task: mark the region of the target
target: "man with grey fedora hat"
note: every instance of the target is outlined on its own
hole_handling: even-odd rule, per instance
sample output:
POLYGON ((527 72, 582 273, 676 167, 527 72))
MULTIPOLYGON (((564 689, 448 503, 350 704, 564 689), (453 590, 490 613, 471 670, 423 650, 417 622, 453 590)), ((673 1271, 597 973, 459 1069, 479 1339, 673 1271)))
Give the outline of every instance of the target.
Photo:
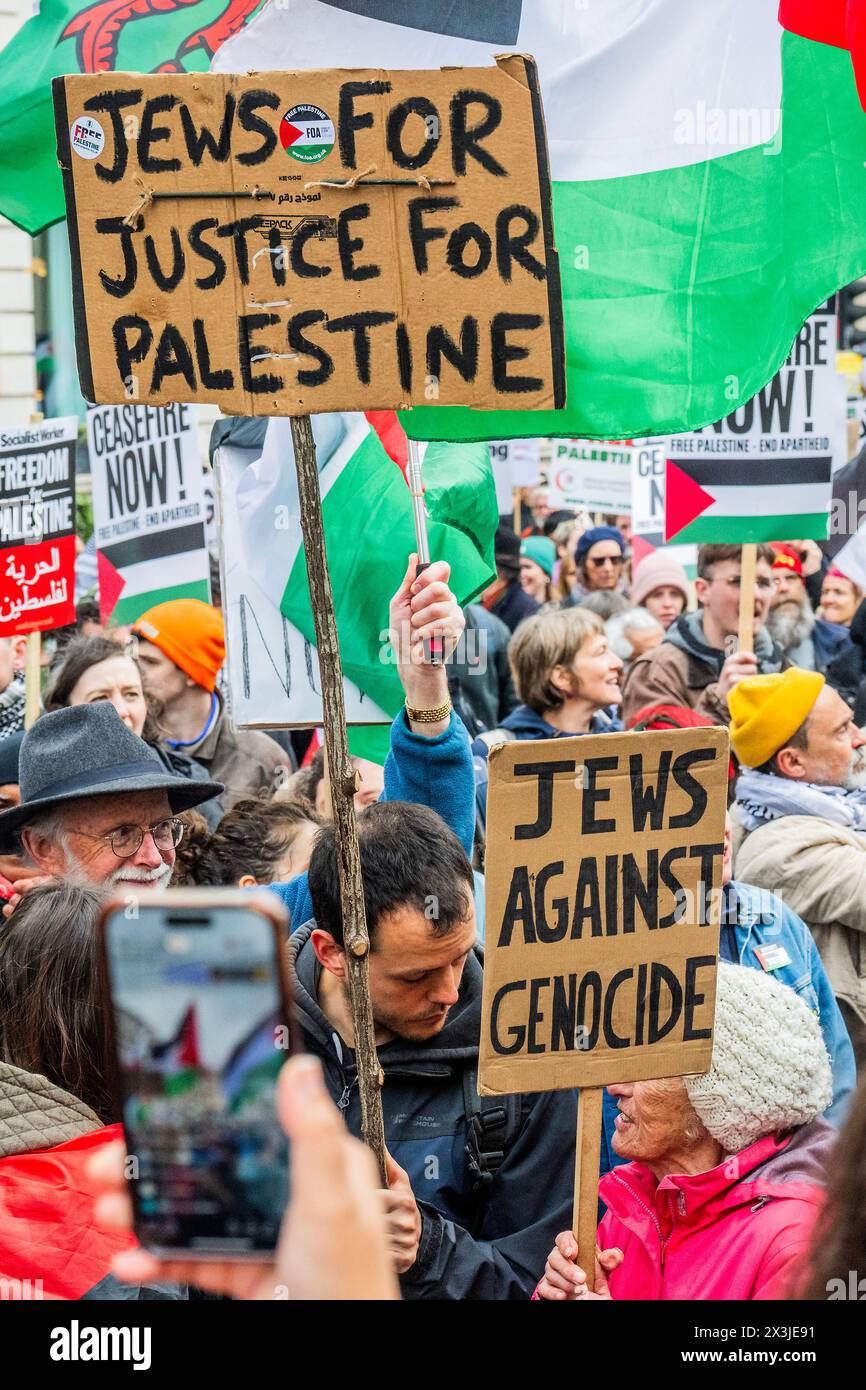
POLYGON ((111 703, 101 701, 54 711, 38 720, 23 738, 19 760, 20 804, 0 813, 0 855, 22 854, 26 865, 33 867, 32 877, 15 876, 18 895, 46 877, 65 877, 88 883, 132 883, 164 889, 170 880, 183 827, 176 815, 222 793, 222 783, 190 780, 168 773, 156 753, 121 721, 111 703))

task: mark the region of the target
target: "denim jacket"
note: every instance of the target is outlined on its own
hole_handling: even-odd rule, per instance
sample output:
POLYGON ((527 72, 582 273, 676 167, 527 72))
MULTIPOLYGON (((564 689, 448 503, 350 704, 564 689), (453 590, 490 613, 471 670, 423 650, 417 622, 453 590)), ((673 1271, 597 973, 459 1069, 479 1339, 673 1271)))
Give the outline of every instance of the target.
POLYGON ((833 1076, 833 1101, 824 1116, 838 1128, 846 1117, 849 1097, 856 1084, 855 1065, 852 1046, 822 961, 808 926, 780 899, 773 894, 756 886, 732 880, 725 890, 724 907, 727 911, 727 920, 734 929, 738 950, 738 964, 752 968, 763 969, 756 953, 765 943, 782 945, 791 962, 771 972, 774 977, 793 988, 818 1016, 831 1063, 833 1076))
MULTIPOLYGON (((765 944, 782 946, 791 962, 772 971, 774 977, 794 989, 818 1016, 831 1063, 833 1079, 833 1101, 823 1117, 838 1128, 846 1118, 850 1095, 856 1084, 855 1064, 852 1046, 822 961, 807 925, 778 897, 753 885, 733 880, 723 889, 721 958, 730 959, 730 953, 725 950, 725 922, 733 929, 738 954, 733 963, 749 968, 764 969, 756 953, 765 944)), ((625 1161, 613 1150, 612 1141, 618 1102, 605 1091, 603 1101, 603 1126, 600 1170, 601 1174, 625 1161)))

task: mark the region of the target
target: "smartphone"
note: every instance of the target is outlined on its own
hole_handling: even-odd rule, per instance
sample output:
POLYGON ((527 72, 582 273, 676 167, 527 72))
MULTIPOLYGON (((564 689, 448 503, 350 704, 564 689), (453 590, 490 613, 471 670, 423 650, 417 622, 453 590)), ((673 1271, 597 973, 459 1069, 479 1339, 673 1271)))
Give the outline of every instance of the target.
POLYGON ((100 922, 103 967, 114 1046, 114 1089, 128 1144, 127 1174, 135 1215, 135 1232, 142 1245, 161 1255, 244 1259, 273 1252, 288 1200, 289 1146, 275 1111, 276 1076, 296 1047, 286 949, 287 919, 278 899, 229 889, 179 890, 116 899, 104 909, 100 922))

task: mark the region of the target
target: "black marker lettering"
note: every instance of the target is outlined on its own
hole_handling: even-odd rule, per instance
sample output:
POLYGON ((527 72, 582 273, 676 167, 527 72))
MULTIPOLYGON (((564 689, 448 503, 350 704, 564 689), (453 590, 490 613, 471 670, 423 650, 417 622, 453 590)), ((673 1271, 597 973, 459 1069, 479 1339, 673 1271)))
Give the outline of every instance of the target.
POLYGON ((148 98, 144 106, 137 142, 137 155, 140 168, 149 173, 176 171, 181 168, 181 160, 176 157, 164 159, 153 154, 151 147, 158 142, 171 141, 172 131, 169 125, 154 125, 154 116, 172 110, 178 103, 179 99, 177 95, 165 93, 155 97, 148 98))
POLYGON ((442 362, 443 358, 451 364, 465 381, 472 382, 477 376, 479 339, 477 319, 467 314, 461 323, 459 347, 444 327, 435 323, 428 328, 426 340, 426 359, 427 371, 437 382, 442 380, 442 362))
POLYGON ((98 178, 105 182, 116 183, 122 179, 126 171, 128 160, 128 144, 122 111, 126 107, 136 104, 142 100, 143 90, 135 89, 107 91, 89 98, 84 104, 84 111, 106 113, 110 115, 114 145, 114 159, 111 166, 96 161, 94 168, 98 178))
POLYGON ((371 346, 369 329, 396 321, 396 314, 391 312, 377 311, 363 311, 331 320, 326 324, 329 332, 351 332, 353 336, 353 344, 355 368, 359 382, 367 386, 370 382, 371 346))
POLYGON ((533 210, 526 205, 514 204, 501 210, 497 215, 495 232, 497 268, 502 279, 507 283, 512 280, 512 262, 516 263, 528 272, 534 280, 543 281, 546 277, 546 267, 528 249, 530 243, 535 240, 540 228, 539 219, 533 210), (511 222, 519 218, 525 223, 521 232, 512 232, 511 222))
POLYGON ((389 113, 386 126, 386 144, 394 162, 398 168, 413 170, 420 168, 430 160, 441 138, 441 126, 436 106, 423 95, 409 98, 393 107, 389 113), (408 118, 412 113, 422 118, 424 133, 420 149, 414 154, 407 153, 402 143, 404 130, 408 118))
POLYGON ((326 314, 320 310, 308 310, 295 315, 289 320, 287 337, 289 347, 294 351, 314 358, 320 364, 315 370, 303 369, 298 371, 297 378, 300 385, 315 387, 321 385, 334 374, 334 362, 330 355, 320 346, 306 338, 302 329, 326 321, 326 314))
POLYGON ((121 298, 129 294, 136 284, 138 271, 137 259, 134 245, 132 228, 124 225, 123 217, 113 217, 96 219, 95 228, 98 234, 111 234, 119 236, 124 263, 122 276, 115 280, 108 276, 103 268, 99 270, 100 281, 107 293, 114 297, 121 298))
POLYGON ((355 265, 354 253, 363 249, 364 243, 363 237, 352 238, 349 229, 349 223, 369 218, 371 205, 364 203, 354 205, 341 211, 338 218, 337 241, 342 274, 346 281, 363 281, 379 277, 381 273, 379 266, 373 263, 355 265))
POLYGON ((239 355, 241 378, 244 389, 253 394, 275 393, 281 390, 284 384, 282 378, 266 371, 260 374, 254 373, 252 358, 268 351, 262 344, 252 343, 252 334, 262 329, 279 323, 279 315, 271 313, 259 313, 238 316, 239 355))
POLYGON ((410 198, 408 205, 408 224, 410 244, 412 249, 416 271, 420 274, 427 273, 429 266, 427 251, 428 243, 445 238, 446 232, 443 227, 425 227, 423 219, 425 214, 459 207, 459 200, 454 197, 431 197, 410 198))
POLYGON ((507 341, 507 333, 522 330, 530 331, 539 328, 542 323, 541 315, 501 312, 492 317, 491 330, 492 375, 496 390, 509 393, 521 394, 540 390, 543 384, 542 378, 520 375, 509 375, 508 363, 525 360, 529 355, 529 348, 507 341))
POLYGON ((500 1006, 508 994, 515 991, 520 992, 526 990, 526 981, 521 980, 508 983, 502 986, 494 996, 491 1007, 490 1030, 491 1045, 494 1051, 501 1055, 508 1055, 520 1051, 523 1046, 526 1033, 525 1026, 512 1026, 508 1031, 513 1040, 508 1046, 500 1042, 498 1030, 498 1019, 500 1006))
POLYGON ((515 840, 537 839, 547 834, 552 825, 553 779, 557 773, 567 774, 575 772, 576 764, 573 759, 554 762, 515 764, 513 771, 514 777, 533 777, 537 778, 538 812, 536 822, 516 826, 514 833, 515 840))
POLYGON ((466 173, 467 156, 471 156, 490 173, 499 176, 505 176, 508 171, 480 143, 498 127, 502 118, 502 107, 498 99, 481 90, 463 89, 452 95, 450 106, 450 124, 452 148, 452 163, 455 174, 463 177, 466 173), (468 109, 472 104, 484 107, 484 114, 478 123, 470 127, 467 122, 468 109))
POLYGON ((255 149, 241 153, 236 156, 238 163, 247 167, 258 165, 266 161, 277 145, 277 135, 272 125, 255 114, 260 107, 274 112, 280 109, 280 98, 271 91, 257 89, 245 92, 240 97, 237 110, 237 119, 240 126, 246 131, 260 134, 263 142, 255 149))
POLYGON ((372 128, 374 122, 373 112, 368 111, 360 114, 355 112, 354 105, 356 98, 367 95, 378 96, 391 91, 391 82, 376 80, 372 81, 351 81, 341 84, 338 103, 338 139, 341 161, 346 166, 353 169, 356 167, 356 147, 355 134, 356 130, 372 128))

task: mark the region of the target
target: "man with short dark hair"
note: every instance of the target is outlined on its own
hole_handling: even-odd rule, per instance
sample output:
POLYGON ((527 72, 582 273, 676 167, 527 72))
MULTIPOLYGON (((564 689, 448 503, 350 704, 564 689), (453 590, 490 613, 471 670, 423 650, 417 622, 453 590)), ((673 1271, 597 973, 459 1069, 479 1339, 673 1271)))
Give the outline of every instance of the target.
POLYGON ((778 672, 789 664, 766 630, 765 623, 773 591, 771 572, 774 556, 769 546, 758 545, 754 599, 754 653, 736 651, 739 623, 741 546, 716 544, 700 546, 695 587, 699 610, 683 615, 670 625, 664 639, 656 648, 638 657, 630 667, 623 685, 623 720, 628 726, 636 712, 649 705, 664 704, 690 707, 719 726, 729 723, 728 697, 731 690, 744 676, 778 672))
MULTIPOLYGON (((379 1059, 384 1073, 383 1098, 389 1188, 383 1195, 392 1250, 404 1298, 465 1299, 528 1298, 563 1217, 568 1223, 573 1188, 576 1099, 573 1091, 480 1100, 476 1089, 482 994, 482 955, 477 940, 471 867, 459 840, 432 809, 404 802, 382 802, 363 811, 357 821, 367 923, 371 941, 369 977, 379 1059)), ((306 1049, 321 1057, 329 1088, 354 1133, 360 1132, 360 1109, 333 827, 324 828, 317 837, 308 873, 315 918, 293 934, 290 943, 296 978, 295 996, 306 1049)))
POLYGON ((854 725, 849 707, 819 673, 790 668, 780 675, 748 677, 731 693, 731 743, 743 767, 736 786, 736 818, 745 836, 736 851, 736 876, 776 894, 811 928, 852 1042, 859 1071, 866 1062, 866 768, 866 736, 854 725))

